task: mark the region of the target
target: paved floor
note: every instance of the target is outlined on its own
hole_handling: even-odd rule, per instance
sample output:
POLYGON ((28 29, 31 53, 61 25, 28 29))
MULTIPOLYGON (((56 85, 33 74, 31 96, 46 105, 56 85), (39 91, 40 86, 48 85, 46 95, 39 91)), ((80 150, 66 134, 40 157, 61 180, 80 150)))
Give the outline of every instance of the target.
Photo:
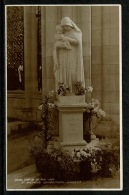
POLYGON ((100 178, 95 180, 85 181, 70 182, 66 183, 60 183, 52 184, 52 181, 45 183, 47 184, 42 184, 43 182, 42 177, 41 179, 38 173, 37 173, 35 165, 31 165, 31 166, 26 167, 15 172, 11 173, 7 175, 7 189, 9 190, 13 189, 17 190, 22 189, 29 189, 44 190, 49 189, 54 190, 59 189, 57 190, 66 189, 73 189, 78 190, 78 189, 82 190, 93 189, 119 189, 120 187, 120 180, 119 173, 118 173, 112 178, 100 178), (42 183, 39 185, 37 184, 42 183), (36 184, 38 185, 35 185, 36 184))
POLYGON ((21 135, 16 134, 9 136, 7 142, 7 172, 9 173, 13 172, 17 170, 25 167, 32 164, 33 163, 31 159, 30 158, 30 154, 29 150, 30 150, 31 143, 33 140, 33 136, 39 132, 36 131, 27 131, 20 134, 21 135))

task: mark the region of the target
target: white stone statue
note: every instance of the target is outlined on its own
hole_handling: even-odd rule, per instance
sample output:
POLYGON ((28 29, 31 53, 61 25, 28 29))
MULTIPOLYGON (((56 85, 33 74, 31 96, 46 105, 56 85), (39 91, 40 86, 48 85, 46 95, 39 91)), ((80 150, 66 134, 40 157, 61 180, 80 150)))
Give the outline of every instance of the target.
POLYGON ((71 45, 70 44, 67 40, 68 39, 64 36, 63 31, 63 29, 61 25, 59 23, 56 27, 56 32, 55 37, 56 41, 54 45, 53 55, 54 63, 54 71, 59 68, 59 62, 57 56, 57 49, 60 48, 71 49, 71 45))
POLYGON ((82 42, 82 35, 81 31, 72 20, 68 17, 64 17, 61 21, 61 27, 59 31, 59 26, 56 28, 58 32, 57 33, 55 36, 56 40, 56 42, 54 46, 53 54, 54 62, 54 73, 56 81, 56 83, 60 82, 65 84, 68 89, 69 87, 69 89, 71 93, 73 92, 73 88, 74 82, 79 81, 83 82, 82 83, 82 86, 85 87, 84 71, 83 62, 82 42), (63 32, 62 30, 63 27, 63 32))

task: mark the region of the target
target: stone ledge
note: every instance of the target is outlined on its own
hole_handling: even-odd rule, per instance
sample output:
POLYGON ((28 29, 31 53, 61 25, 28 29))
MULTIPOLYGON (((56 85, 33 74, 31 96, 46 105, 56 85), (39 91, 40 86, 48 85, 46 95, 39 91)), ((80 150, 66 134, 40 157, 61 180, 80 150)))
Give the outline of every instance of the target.
POLYGON ((67 96, 58 96, 57 99, 58 103, 68 105, 85 104, 83 103, 85 103, 85 95, 79 95, 81 96, 73 95, 69 95, 67 96))
POLYGON ((9 122, 7 126, 7 135, 9 135, 14 131, 16 131, 27 128, 28 126, 29 128, 29 122, 16 121, 14 122, 9 122))

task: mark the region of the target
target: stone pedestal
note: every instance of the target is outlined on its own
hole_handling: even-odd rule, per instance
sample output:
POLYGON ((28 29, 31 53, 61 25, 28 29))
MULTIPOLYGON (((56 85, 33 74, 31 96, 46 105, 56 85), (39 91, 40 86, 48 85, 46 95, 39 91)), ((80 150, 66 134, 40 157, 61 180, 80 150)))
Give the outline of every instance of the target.
POLYGON ((58 99, 57 103, 56 103, 58 111, 59 111, 59 132, 60 144, 63 146, 85 146, 86 144, 86 143, 83 139, 83 115, 84 109, 86 105, 85 100, 85 96, 59 96, 58 99))

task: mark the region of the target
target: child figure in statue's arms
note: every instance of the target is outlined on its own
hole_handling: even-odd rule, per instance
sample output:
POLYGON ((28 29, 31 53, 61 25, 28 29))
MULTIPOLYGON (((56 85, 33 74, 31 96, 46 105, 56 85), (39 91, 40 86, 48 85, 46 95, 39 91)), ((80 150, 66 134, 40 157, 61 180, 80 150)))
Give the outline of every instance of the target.
POLYGON ((63 33, 63 29, 61 25, 60 24, 56 26, 56 32, 55 37, 56 41, 55 46, 57 48, 62 48, 71 49, 71 46, 68 40, 67 41, 67 37, 65 37, 63 33))
POLYGON ((71 46, 69 42, 70 41, 68 41, 66 36, 64 36, 63 31, 63 29, 61 25, 59 23, 56 27, 56 32, 55 37, 56 41, 54 45, 53 53, 54 67, 54 72, 58 69, 59 69, 58 57, 58 53, 57 50, 61 48, 64 49, 66 49, 71 50, 71 46))

